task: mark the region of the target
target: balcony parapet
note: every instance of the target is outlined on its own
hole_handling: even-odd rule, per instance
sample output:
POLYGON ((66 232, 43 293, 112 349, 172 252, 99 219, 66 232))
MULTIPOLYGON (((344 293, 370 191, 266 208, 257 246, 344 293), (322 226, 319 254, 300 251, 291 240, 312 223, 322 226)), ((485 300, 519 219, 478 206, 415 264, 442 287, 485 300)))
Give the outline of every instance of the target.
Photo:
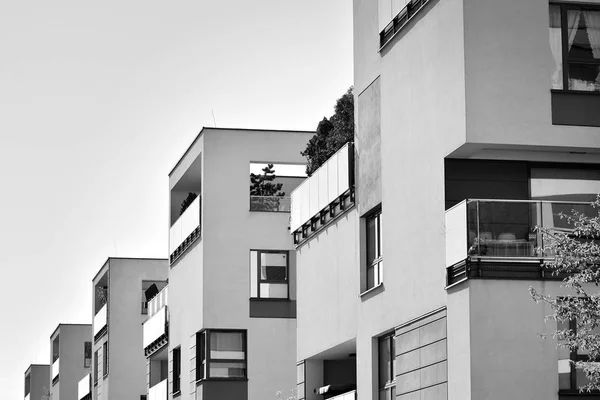
POLYGON ((29 393, 25 396, 24 400, 30 400, 30 394, 29 393))
POLYGON ((91 378, 90 374, 87 374, 84 378, 79 381, 78 386, 78 399, 81 400, 86 400, 91 399, 91 378))
POLYGON ((160 311, 162 307, 168 305, 168 284, 154 297, 148 302, 148 316, 151 317, 159 311, 160 311))
POLYGON ((291 208, 291 198, 288 196, 250 196, 250 211, 277 212, 290 212, 291 208))
POLYGON ((168 317, 167 306, 165 305, 156 313, 143 324, 143 346, 146 357, 148 357, 168 343, 168 317))
POLYGON ((294 237, 294 243, 298 245, 302 243, 321 229, 337 218, 354 205, 354 148, 352 143, 347 143, 314 172, 312 176, 303 181, 291 194, 291 208, 290 229, 294 237))
POLYGON ((201 236, 201 197, 199 194, 185 211, 184 211, 170 228, 170 238, 169 245, 170 251, 170 262, 172 263, 176 261, 194 241, 201 236))
POLYGON ((349 392, 335 396, 336 397, 332 397, 328 400, 356 400, 357 396, 356 395, 356 390, 354 390, 349 392))
POLYGON ((60 358, 57 358, 52 365, 51 369, 52 371, 52 383, 54 384, 58 381, 59 377, 59 372, 60 358))
POLYGON ((149 400, 167 400, 168 393, 167 390, 167 379, 166 379, 149 388, 148 399, 149 400))
POLYGON ((484 277, 537 279, 546 277, 542 265, 554 255, 543 250, 548 244, 538 228, 551 229, 569 233, 573 228, 567 219, 561 218, 560 214, 571 215, 574 210, 590 217, 597 213, 590 203, 552 201, 467 199, 447 210, 445 216, 447 285, 451 285, 473 276, 484 277), (479 264, 477 268, 472 268, 474 264, 479 264), (480 266, 487 270, 483 272, 480 266))
POLYGON ((102 307, 94 317, 93 320, 93 325, 94 341, 97 341, 101 337, 102 337, 107 330, 107 304, 104 304, 102 307))

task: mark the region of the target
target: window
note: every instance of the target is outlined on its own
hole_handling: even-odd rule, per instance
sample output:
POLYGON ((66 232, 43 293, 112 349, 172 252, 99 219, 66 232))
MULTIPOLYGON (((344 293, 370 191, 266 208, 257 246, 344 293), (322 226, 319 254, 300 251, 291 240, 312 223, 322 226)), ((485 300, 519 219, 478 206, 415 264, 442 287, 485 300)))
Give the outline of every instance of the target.
POLYGON ((99 371, 100 367, 99 362, 99 358, 98 351, 94 352, 94 385, 97 385, 98 381, 99 371))
POLYGON ((92 343, 90 342, 85 342, 84 345, 84 368, 89 368, 91 367, 92 357, 92 343))
POLYGON ((250 290, 251 298, 269 298, 288 299, 289 295, 288 290, 289 251, 250 250, 250 276, 251 288, 250 290))
POLYGON ((298 364, 297 365, 297 399, 300 400, 304 400, 306 396, 305 391, 305 364, 306 363, 302 362, 298 364))
POLYGON ((366 245, 367 263, 366 261, 367 290, 377 286, 383 282, 382 267, 383 263, 382 258, 381 233, 381 208, 379 210, 366 217, 366 245))
POLYGON ((596 6, 569 4, 550 4, 550 45, 555 63, 555 69, 552 76, 552 89, 575 91, 600 91, 600 7, 596 6))
POLYGON ((379 376, 379 400, 395 400, 396 396, 395 391, 396 364, 395 359, 395 343, 394 332, 393 332, 379 338, 379 368, 378 372, 379 376))
POLYGON ((108 345, 108 341, 103 344, 103 372, 104 376, 107 376, 109 372, 109 353, 108 355, 109 350, 108 345))
POLYGON ((246 331, 218 330, 206 330, 201 332, 197 336, 197 380, 204 379, 246 379, 246 331))
POLYGON ((181 349, 182 348, 178 347, 173 350, 173 382, 172 387, 173 393, 177 393, 181 391, 180 387, 181 365, 181 349))
MULTIPOLYGON (((571 353, 568 348, 560 347, 558 349, 558 354, 559 390, 568 392, 579 393, 580 388, 587 385, 589 381, 583 369, 577 368, 570 362, 590 360, 588 359, 589 352, 585 350, 579 350, 571 353)), ((574 332, 578 331, 576 321, 571 321, 568 323, 564 323, 558 322, 558 329, 565 329, 569 328, 574 332)), ((592 332, 596 334, 600 334, 600 328, 597 328, 592 332)))

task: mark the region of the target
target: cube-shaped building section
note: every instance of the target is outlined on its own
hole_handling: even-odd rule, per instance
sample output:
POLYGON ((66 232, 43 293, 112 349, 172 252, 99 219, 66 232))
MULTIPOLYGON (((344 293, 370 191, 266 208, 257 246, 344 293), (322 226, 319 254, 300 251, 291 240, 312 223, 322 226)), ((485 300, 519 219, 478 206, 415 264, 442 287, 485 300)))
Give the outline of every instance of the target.
MULTIPOLYGON (((305 178, 305 160, 300 154, 315 132, 204 128, 169 175, 170 204, 170 242, 168 378, 169 397, 229 400, 259 400, 274 398, 279 390, 285 397, 295 388, 296 308, 296 261, 292 237, 289 233, 290 194, 305 178)), ((158 382, 152 376, 152 367, 150 382, 158 382)), ((161 361, 156 360, 157 371, 161 361)))
POLYGON ((91 366, 91 356, 92 326, 88 324, 60 324, 50 337, 50 374, 47 386, 49 390, 45 395, 53 399, 79 399, 78 394, 78 386, 80 381, 89 373, 91 366))
POLYGON ((50 365, 32 364, 26 369, 24 376, 24 399, 27 400, 42 399, 43 396, 48 396, 50 392, 49 386, 50 378, 50 365))
MULTIPOLYGON (((147 394, 147 382, 146 359, 143 346, 143 335, 142 326, 148 318, 148 298, 165 286, 168 276, 168 263, 167 259, 109 258, 102 267, 93 280, 93 356, 90 383, 93 400, 104 400, 124 398, 139 398, 147 394)), ((86 382, 81 382, 83 391, 86 382)))

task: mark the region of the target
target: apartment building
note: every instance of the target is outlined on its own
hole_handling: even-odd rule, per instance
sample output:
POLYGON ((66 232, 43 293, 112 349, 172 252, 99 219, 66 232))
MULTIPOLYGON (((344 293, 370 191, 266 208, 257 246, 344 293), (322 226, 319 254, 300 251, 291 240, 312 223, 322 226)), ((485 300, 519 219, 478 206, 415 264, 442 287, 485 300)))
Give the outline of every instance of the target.
POLYGON ((555 341, 540 339, 539 334, 556 330, 556 324, 543 319, 551 310, 530 300, 528 287, 550 294, 560 294, 560 282, 541 268, 548 255, 536 250, 545 243, 534 227, 539 226, 567 230, 571 227, 557 215, 575 209, 586 213, 600 186, 600 1, 550 3, 543 0, 354 0, 355 139, 292 193, 291 229, 297 248, 298 399, 438 399, 549 399, 600 398, 597 394, 580 395, 577 388, 585 383, 584 375, 567 362, 573 355, 557 350, 555 341))
POLYGON ((78 383, 84 376, 88 374, 91 367, 91 350, 92 326, 88 324, 59 324, 50 337, 50 358, 51 362, 49 378, 45 386, 49 390, 43 395, 48 396, 53 400, 65 400, 78 398, 78 383))
MULTIPOLYGON (((296 306, 295 259, 294 248, 289 231, 290 192, 305 178, 305 161, 300 153, 315 132, 204 128, 169 174, 170 206, 170 261, 168 309, 168 398, 236 400, 244 399, 257 400, 275 398, 278 391, 286 395, 295 388, 296 306), (256 184, 251 183, 251 174, 255 174, 256 184), (275 178, 265 170, 273 169, 275 178)), ((154 357, 150 358, 149 383, 154 384, 164 381, 164 356, 160 355, 153 367, 154 357)), ((164 316, 160 310, 158 326, 162 329, 164 316)), ((146 352, 154 351, 151 342, 146 352)))
POLYGON ((165 259, 110 258, 106 261, 93 280, 93 335, 90 331, 90 340, 93 340, 93 358, 90 378, 82 377, 80 394, 86 396, 86 383, 91 389, 91 396, 94 400, 139 399, 147 394, 146 383, 146 359, 142 342, 142 324, 146 321, 148 312, 148 296, 165 286, 168 275, 168 261, 165 259))
MULTIPOLYGON (((143 343, 144 353, 147 359, 146 375, 147 375, 148 400, 166 400, 168 395, 168 343, 169 323, 168 300, 168 284, 158 291, 158 288, 147 291, 148 295, 148 318, 143 326, 143 343)), ((178 361, 176 359, 173 364, 178 365, 178 361)))
POLYGON ((50 365, 31 364, 24 373, 24 400, 42 400, 42 397, 48 394, 49 390, 50 374, 50 365))

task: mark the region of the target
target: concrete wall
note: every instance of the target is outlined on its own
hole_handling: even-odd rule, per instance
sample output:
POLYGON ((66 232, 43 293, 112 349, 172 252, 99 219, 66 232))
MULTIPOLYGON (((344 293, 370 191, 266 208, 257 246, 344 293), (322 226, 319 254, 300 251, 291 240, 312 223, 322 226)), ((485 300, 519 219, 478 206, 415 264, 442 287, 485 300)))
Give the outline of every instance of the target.
MULTIPOLYGON (((464 33, 466 92, 467 142, 483 144, 485 148, 506 145, 549 146, 570 149, 597 149, 600 138, 600 128, 552 125, 551 114, 551 77, 555 66, 549 43, 549 6, 547 0, 508 0, 504 1, 486 0, 464 0, 464 33)), ((600 3, 598 0, 592 0, 587 3, 600 3)))
POLYGON ((44 396, 47 394, 46 390, 49 390, 50 374, 50 365, 31 365, 29 370, 30 382, 30 400, 42 400, 42 396, 44 396))
MULTIPOLYGON (((89 373, 89 369, 84 368, 84 343, 87 341, 92 341, 92 329, 91 325, 81 325, 61 324, 51 339, 50 343, 52 343, 53 338, 59 335, 59 381, 52 387, 52 376, 47 387, 51 387, 52 400, 64 400, 77 399, 78 395, 78 384, 81 379, 89 373)), ((51 354, 50 360, 53 359, 51 354)))
POLYGON ((156 259, 137 259, 111 258, 108 260, 109 272, 108 329, 107 334, 99 341, 93 345, 93 352, 99 350, 99 358, 101 366, 99 373, 99 384, 97 390, 101 394, 93 399, 136 398, 147 393, 146 380, 146 361, 142 344, 142 325, 148 316, 141 313, 141 307, 142 281, 165 281, 168 277, 168 260, 156 259), (103 344, 108 340, 109 366, 108 376, 103 379, 103 344))
MULTIPOLYGON (((249 162, 304 163, 300 152, 313 134, 306 132, 255 131, 212 129, 206 127, 180 166, 171 174, 170 187, 174 187, 185 172, 185 165, 192 165, 189 154, 203 154, 202 194, 202 239, 194 244, 172 267, 169 279, 170 289, 169 305, 171 319, 169 349, 181 346, 182 370, 181 396, 186 399, 195 392, 195 333, 205 328, 247 329, 248 351, 248 399, 272 398, 278 390, 286 391, 295 387, 295 337, 296 323, 295 319, 249 318, 250 278, 249 258, 251 249, 293 250, 292 238, 289 232, 289 213, 249 212, 249 162)), ((291 275, 290 298, 295 299, 295 279, 291 275)), ((172 381, 172 364, 169 375, 172 381)))
MULTIPOLYGON (((297 311, 298 331, 298 346, 297 355, 298 361, 305 360, 334 346, 355 338, 357 330, 356 312, 359 301, 359 253, 356 245, 358 241, 358 210, 354 208, 314 237, 298 248, 297 254, 298 264, 298 307, 297 311)), ((311 370, 307 364, 307 373, 311 370)))

